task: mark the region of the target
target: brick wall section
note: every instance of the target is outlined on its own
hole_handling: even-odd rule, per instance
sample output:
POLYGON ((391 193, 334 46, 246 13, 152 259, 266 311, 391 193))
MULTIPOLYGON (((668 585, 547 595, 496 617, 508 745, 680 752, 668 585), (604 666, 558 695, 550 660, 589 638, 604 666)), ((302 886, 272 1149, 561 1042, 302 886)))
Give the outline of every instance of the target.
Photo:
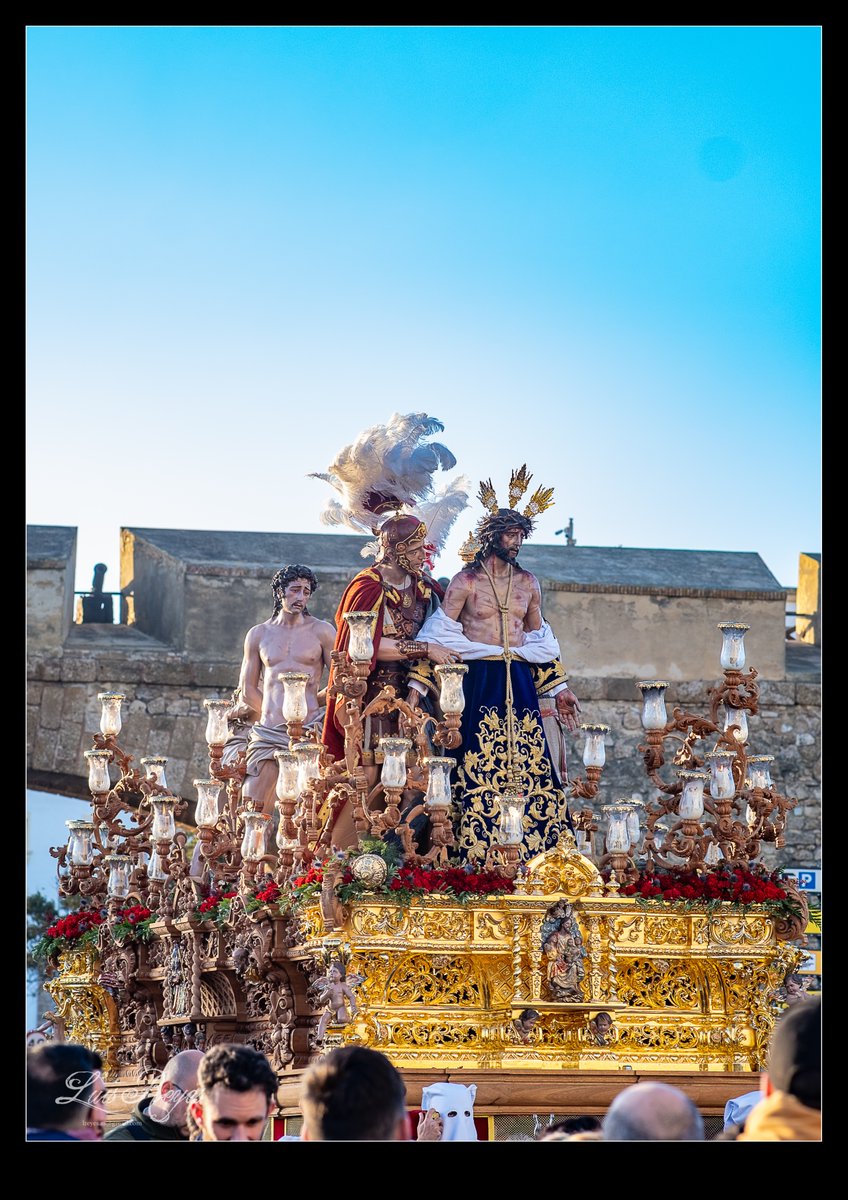
MULTIPOLYGON (((51 775, 79 777, 81 791, 87 771, 83 752, 91 747, 93 732, 99 729, 100 708, 98 691, 119 691, 127 696, 120 744, 136 761, 156 753, 168 757, 167 778, 173 792, 193 801, 196 795, 191 781, 208 773, 203 699, 230 696, 239 670, 232 662, 192 662, 182 655, 162 652, 66 652, 31 656, 28 690, 28 752, 31 769, 42 777, 51 775)), ((781 792, 799 799, 787 822, 787 846, 780 852, 766 846, 762 860, 769 866, 808 866, 821 862, 820 683, 787 680, 761 682, 759 715, 750 719, 750 752, 775 755, 772 777, 781 792)), ((632 678, 572 677, 571 683, 582 704, 581 720, 609 724, 602 789, 594 807, 637 793, 645 801, 653 797, 637 747, 643 740, 640 695, 632 678)), ((671 683, 667 693, 668 711, 677 706, 698 716, 709 717, 708 690, 717 680, 671 683)), ((570 768, 572 776, 585 774, 582 764, 583 737, 578 734, 570 737, 570 768)), ((673 769, 665 768, 665 778, 673 778, 673 769)))

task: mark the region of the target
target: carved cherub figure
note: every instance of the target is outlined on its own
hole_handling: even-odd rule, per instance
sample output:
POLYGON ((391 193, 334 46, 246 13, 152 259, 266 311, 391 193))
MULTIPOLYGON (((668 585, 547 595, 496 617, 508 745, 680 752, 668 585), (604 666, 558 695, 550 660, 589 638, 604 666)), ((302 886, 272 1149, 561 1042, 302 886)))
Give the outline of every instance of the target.
POLYGON ((589 1021, 588 1027, 592 1038, 597 1045, 605 1046, 609 1044, 611 1038, 613 1023, 613 1018, 607 1011, 600 1011, 593 1019, 589 1021))
POLYGON ((359 1009, 357 1004, 353 989, 364 981, 364 977, 356 974, 346 974, 344 966, 339 962, 334 962, 330 965, 327 975, 320 977, 310 986, 318 1006, 323 1004, 324 1008, 315 1038, 320 1041, 324 1038, 328 1024, 348 1024, 359 1009))

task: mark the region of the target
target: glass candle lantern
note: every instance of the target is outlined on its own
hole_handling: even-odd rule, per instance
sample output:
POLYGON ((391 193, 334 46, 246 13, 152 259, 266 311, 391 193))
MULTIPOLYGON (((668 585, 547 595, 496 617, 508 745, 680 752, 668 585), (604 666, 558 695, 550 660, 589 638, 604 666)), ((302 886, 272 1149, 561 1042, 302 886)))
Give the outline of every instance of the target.
POLYGON ((627 826, 628 809, 625 802, 620 804, 602 806, 602 810, 608 815, 608 827, 605 840, 607 853, 628 853, 631 844, 627 826))
POLYGON ((731 726, 736 726, 733 736, 737 741, 743 744, 747 742, 749 735, 747 713, 744 708, 735 708, 725 707, 724 733, 727 733, 731 726))
POLYGON ((638 844, 641 834, 639 810, 642 801, 632 800, 627 805, 628 810, 626 820, 626 825, 631 847, 635 847, 638 844))
POLYGON ((577 849, 579 853, 585 856, 590 852, 589 839, 589 835, 586 830, 577 829, 574 834, 577 849))
POLYGON ((107 853, 115 853, 118 844, 120 840, 120 835, 116 832, 110 833, 108 824, 102 821, 96 828, 95 842, 99 840, 100 847, 107 853))
POLYGON ((291 748, 298 765, 297 774, 297 790, 298 794, 309 790, 312 780, 320 777, 320 766, 319 761, 322 748, 320 744, 312 742, 297 742, 291 748))
POLYGON ((163 756, 150 756, 140 759, 141 766, 145 768, 145 772, 148 780, 152 777, 155 784, 166 789, 167 785, 165 774, 165 769, 168 759, 163 756))
POLYGON ((306 695, 306 688, 311 676, 302 672, 287 671, 278 674, 278 679, 284 684, 284 695, 282 709, 282 715, 285 722, 290 723, 302 723, 306 720, 308 713, 308 703, 306 695))
POLYGON ((157 850, 153 850, 149 861, 147 874, 149 880, 164 881, 170 877, 169 872, 166 868, 167 860, 167 856, 161 855, 157 850))
POLYGON ((94 823, 83 820, 72 820, 64 822, 69 831, 67 858, 72 865, 81 866, 90 866, 93 855, 92 841, 94 830, 94 823))
POLYGON ((213 827, 217 822, 219 815, 219 798, 222 785, 221 781, 212 779, 194 779, 193 785, 197 791, 198 797, 195 808, 195 821, 198 827, 213 827))
POLYGON ((381 782, 384 788, 404 788, 407 779, 406 754, 412 749, 412 743, 410 739, 398 737, 381 737, 378 742, 384 757, 381 774, 381 782))
POLYGON ((277 762, 278 770, 278 775, 276 783, 276 795, 279 800, 290 800, 295 799, 298 793, 298 778, 299 766, 297 757, 289 750, 274 751, 274 757, 277 762))
POLYGON ((758 788, 764 790, 770 789, 772 784, 768 765, 774 761, 774 755, 756 755, 749 757, 747 761, 748 773, 747 786, 751 789, 758 788))
POLYGON ((371 611, 352 611, 342 615, 349 628, 349 640, 347 650, 349 658, 355 662, 371 662, 374 654, 374 646, 372 632, 375 621, 375 613, 371 611))
POLYGON ((244 833, 241 845, 241 856, 246 861, 259 861, 265 853, 265 842, 267 821, 262 813, 248 812, 244 814, 244 833))
POLYGON ((522 843, 524 834, 523 823, 527 798, 522 788, 512 785, 507 785, 502 794, 498 797, 500 805, 499 822, 499 840, 502 845, 517 845, 522 843))
POLYGON ((229 731, 227 716, 232 706, 231 700, 213 699, 207 699, 202 702, 208 713, 205 735, 205 740, 210 747, 216 747, 223 746, 228 739, 229 731))
POLYGON ((459 714, 464 711, 465 701, 463 686, 463 678, 469 668, 464 664, 456 664, 443 664, 435 666, 434 670, 440 681, 440 698, 439 702, 442 712, 446 715, 459 714))
POLYGON ((434 808, 449 808, 452 802, 450 779, 451 772, 456 764, 456 758, 444 756, 432 756, 424 759, 424 764, 428 770, 428 783, 424 802, 427 807, 434 808))
POLYGON ((703 771, 680 771, 677 776, 683 783, 683 789, 678 806, 678 815, 683 819, 699 820, 704 812, 704 803, 703 799, 704 789, 710 778, 709 772, 703 771))
POLYGON ((147 869, 149 861, 149 854, 145 851, 139 850, 134 857, 135 867, 147 869))
POLYGON ((156 797, 150 800, 154 813, 150 836, 153 841, 160 842, 171 842, 175 835, 176 830, 174 812, 176 801, 174 797, 156 797))
POLYGON ((130 884, 131 858, 126 855, 112 854, 105 857, 104 862, 109 871, 107 886, 107 894, 112 897, 124 899, 130 892, 130 884))
POLYGON ((297 847, 297 839, 285 837, 285 824, 281 814, 277 828, 277 850, 285 850, 294 851, 297 847))
POLYGON ((610 727, 603 724, 581 724, 580 729, 586 736, 582 760, 585 767, 603 767, 605 763, 605 747, 604 738, 609 731, 610 727))
POLYGON ((665 692, 668 686, 668 681, 653 680, 655 681, 642 681, 637 684, 642 693, 643 707, 641 719, 643 728, 647 730, 663 730, 667 723, 667 715, 665 701, 665 692))
POLYGON ((711 841, 705 854, 704 861, 708 866, 714 866, 718 864, 723 856, 720 848, 717 842, 711 841))
POLYGON ((746 660, 744 642, 745 633, 750 629, 749 625, 737 622, 722 622, 717 627, 722 633, 723 638, 720 656, 720 664, 723 669, 743 670, 746 660))
POLYGON ((122 729, 121 704, 127 698, 123 693, 99 693, 97 698, 101 702, 102 708, 100 722, 100 729, 103 736, 107 738, 116 738, 122 729))
POLYGON ((734 798, 736 791, 736 787, 733 777, 732 767, 736 757, 732 752, 719 750, 707 753, 705 757, 710 771, 710 783, 709 788, 710 796, 715 800, 728 800, 734 798))
POLYGON ((751 830, 757 825, 757 816, 750 804, 746 804, 745 821, 749 829, 751 830))
POLYGON ((110 751, 94 751, 85 751, 84 756, 87 760, 89 769, 88 780, 88 787, 94 795, 102 795, 109 792, 111 786, 108 767, 111 757, 110 751))

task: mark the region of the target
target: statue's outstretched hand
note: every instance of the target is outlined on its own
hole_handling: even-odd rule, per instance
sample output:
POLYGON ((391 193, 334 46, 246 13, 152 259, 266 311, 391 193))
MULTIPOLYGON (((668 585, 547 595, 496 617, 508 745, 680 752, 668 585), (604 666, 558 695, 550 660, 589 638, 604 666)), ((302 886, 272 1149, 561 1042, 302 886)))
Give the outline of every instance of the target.
POLYGON ((555 702, 558 719, 571 731, 576 731, 578 727, 578 715, 581 711, 581 706, 576 696, 568 687, 556 694, 555 702))

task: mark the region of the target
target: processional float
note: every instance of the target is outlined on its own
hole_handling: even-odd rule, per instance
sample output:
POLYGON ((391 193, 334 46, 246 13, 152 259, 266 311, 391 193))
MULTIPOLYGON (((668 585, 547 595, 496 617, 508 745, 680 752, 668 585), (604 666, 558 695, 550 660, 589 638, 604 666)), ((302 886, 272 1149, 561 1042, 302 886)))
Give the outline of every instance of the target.
POLYGON ((785 820, 796 801, 780 794, 771 779, 772 756, 749 752, 748 718, 758 713, 757 671, 745 671, 744 624, 721 624, 723 679, 710 691, 708 716, 665 707, 666 681, 641 681, 644 768, 656 797, 642 805, 629 798, 591 807, 601 791, 606 725, 584 724, 583 775, 569 782, 575 835, 565 829, 556 848, 530 858, 521 839, 526 793, 517 771, 500 796, 499 831, 483 866, 457 864, 451 815, 463 801, 450 784, 463 713, 462 664, 435 667, 442 685, 438 717, 410 705, 389 687, 365 705, 372 614, 349 613, 349 652, 335 652, 335 693, 344 699, 344 756, 335 761, 305 728, 305 675, 283 673, 290 749, 277 752, 276 813, 271 821, 243 795, 244 753, 225 760, 230 699, 206 699, 209 776, 195 781, 194 822, 183 822, 189 803, 168 791, 165 758, 132 759, 119 744, 122 695, 103 692, 100 728, 88 753, 91 816, 68 824, 68 842, 54 850, 61 896, 78 898, 79 911, 53 926, 44 942, 56 1031, 101 1053, 113 1090, 124 1089, 128 1110, 173 1052, 223 1041, 248 1042, 265 1052, 294 1099, 299 1070, 332 1046, 354 1043, 383 1050, 408 1077, 498 1078, 501 1097, 535 1079, 545 1100, 554 1084, 622 1070, 687 1079, 760 1071, 778 1010, 774 993, 801 959, 807 905, 792 883, 762 868, 762 844, 783 845, 785 820), (382 739, 376 771, 362 756, 364 722, 374 713, 396 713, 398 735, 382 739), (342 852, 332 845, 333 819, 344 804, 352 805, 359 845, 342 852), (427 848, 420 851, 412 827, 423 814, 430 821, 427 848))

